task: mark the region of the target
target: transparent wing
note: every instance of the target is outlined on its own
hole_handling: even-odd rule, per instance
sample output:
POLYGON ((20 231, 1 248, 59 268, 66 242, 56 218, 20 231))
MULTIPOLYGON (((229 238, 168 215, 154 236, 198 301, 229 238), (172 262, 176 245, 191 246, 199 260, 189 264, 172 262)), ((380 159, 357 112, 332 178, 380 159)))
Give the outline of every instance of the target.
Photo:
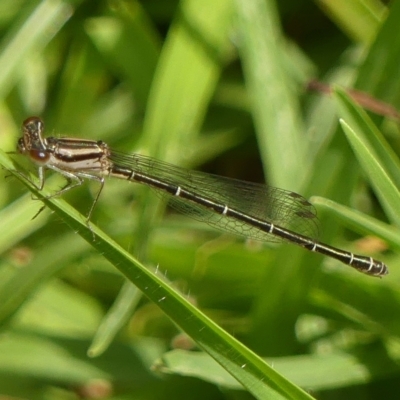
MULTIPOLYGON (((181 188, 251 216, 274 224, 314 239, 318 237, 318 222, 315 208, 302 196, 293 192, 261 184, 257 184, 186 169, 148 157, 136 154, 132 155, 112 151, 110 157, 114 164, 157 179, 164 182, 181 188)), ((262 241, 281 242, 282 239, 236 219, 215 212, 205 207, 177 196, 173 196, 163 190, 151 187, 161 196, 168 199, 171 206, 178 211, 189 216, 219 229, 262 241)))

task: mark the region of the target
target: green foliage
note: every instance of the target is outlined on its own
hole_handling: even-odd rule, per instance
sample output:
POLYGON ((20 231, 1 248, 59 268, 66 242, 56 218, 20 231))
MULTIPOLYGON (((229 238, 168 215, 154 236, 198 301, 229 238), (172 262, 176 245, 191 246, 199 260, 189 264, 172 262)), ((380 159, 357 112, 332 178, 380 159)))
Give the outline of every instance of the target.
POLYGON ((32 399, 94 397, 94 391, 107 398, 241 398, 284 399, 331 398, 372 399, 378 396, 397 400, 400 351, 398 347, 400 298, 397 285, 399 236, 399 130, 394 121, 362 110, 342 88, 334 89, 333 96, 305 91, 307 82, 318 75, 325 83, 355 87, 399 108, 398 86, 400 1, 394 1, 388 9, 377 1, 332 2, 319 0, 315 3, 287 2, 283 5, 265 0, 100 1, 69 0, 5 1, 0 6, 0 99, 0 162, 8 179, 0 179, 0 318, 3 334, 0 338, 0 395, 32 399), (47 136, 72 136, 106 141, 113 148, 146 154, 189 168, 206 168, 216 173, 257 180, 261 172, 255 159, 260 155, 267 183, 311 196, 321 215, 321 241, 384 260, 391 274, 376 280, 336 262, 288 244, 264 247, 226 236, 169 211, 149 189, 121 181, 108 180, 88 228, 84 217, 98 189, 93 181, 58 198, 45 199, 64 183, 62 177, 49 174, 44 190, 39 192, 31 182, 14 173, 15 168, 36 180, 35 170, 18 155, 4 153, 13 150, 22 120, 31 115, 40 115, 45 120, 47 136), (359 233, 377 236, 383 240, 354 241, 359 233), (46 208, 32 220, 44 203, 46 208), (328 26, 317 32, 321 23, 328 26))

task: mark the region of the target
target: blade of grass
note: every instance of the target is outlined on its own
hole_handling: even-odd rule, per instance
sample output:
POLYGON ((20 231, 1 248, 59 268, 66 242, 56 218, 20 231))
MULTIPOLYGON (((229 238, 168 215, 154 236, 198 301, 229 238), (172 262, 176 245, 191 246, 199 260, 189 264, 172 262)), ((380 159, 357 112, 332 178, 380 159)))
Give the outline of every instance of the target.
POLYGON ((17 22, 14 29, 16 33, 12 33, 4 39, 0 48, 0 69, 2 72, 0 75, 0 97, 3 98, 12 87, 18 76, 19 69, 17 66, 23 62, 28 55, 35 51, 38 51, 45 46, 70 17, 72 13, 72 9, 70 5, 60 0, 46 0, 39 3, 35 9, 31 12, 25 20, 17 22))
POLYGON ((87 353, 91 357, 96 357, 103 353, 109 346, 115 337, 125 325, 136 308, 142 296, 142 294, 137 287, 131 284, 131 282, 125 282, 125 283, 117 298, 99 326, 87 353))
POLYGON ((37 212, 41 204, 32 200, 30 195, 26 195, 10 204, 0 212, 0 227, 2 232, 7 232, 7 234, 0 237, 0 254, 9 249, 23 239, 41 227, 46 223, 47 216, 43 213, 33 220, 31 219, 37 212))
POLYGON ((350 2, 345 0, 317 0, 317 4, 327 13, 348 36, 357 42, 368 43, 375 37, 376 32, 384 18, 386 14, 386 8, 381 2, 374 0, 354 0, 350 2))
MULTIPOLYGON (((391 376, 398 371, 399 367, 390 361, 383 349, 378 349, 368 354, 368 358, 360 359, 356 354, 340 353, 301 355, 296 356, 268 358, 269 362, 279 371, 289 376, 298 384, 311 390, 324 390, 369 382, 374 379, 391 376)), ((206 354, 179 350, 173 350, 164 354, 160 360, 156 362, 155 369, 167 373, 198 377, 227 389, 240 389, 237 382, 206 354)))
POLYGON ((223 65, 229 57, 229 51, 231 47, 229 36, 231 25, 231 11, 230 1, 224 0, 217 3, 211 0, 200 1, 186 0, 181 2, 179 11, 170 29, 161 53, 153 80, 145 117, 143 129, 143 140, 145 148, 149 150, 151 155, 164 160, 178 162, 191 154, 182 154, 182 148, 191 148, 186 145, 192 143, 199 131, 219 78, 223 65))
POLYGON ((265 175, 270 183, 274 186, 298 190, 302 183, 299 177, 308 175, 298 171, 308 171, 310 161, 306 154, 307 148, 302 135, 304 131, 301 121, 299 105, 294 92, 292 79, 286 72, 282 51, 284 40, 278 24, 277 10, 273 7, 273 2, 266 2, 262 0, 235 0, 240 37, 239 50, 244 69, 246 85, 252 105, 252 114, 257 133, 259 146, 264 166, 265 175))
POLYGON ((375 153, 378 158, 380 163, 388 173, 397 186, 400 187, 400 178, 399 174, 400 168, 400 161, 397 155, 388 143, 382 134, 369 117, 367 113, 348 96, 347 93, 338 88, 334 92, 335 98, 339 107, 339 111, 341 116, 347 123, 353 127, 357 127, 360 134, 362 133, 363 141, 368 143, 369 148, 375 153))
POLYGON ((354 327, 365 330, 369 335, 373 334, 377 338, 387 341, 392 336, 397 341, 400 335, 400 321, 392 318, 397 311, 400 305, 400 297, 398 287, 396 282, 398 282, 397 271, 393 273, 395 280, 387 279, 382 280, 374 279, 370 279, 366 276, 358 276, 347 274, 339 270, 328 272, 319 282, 317 287, 313 288, 310 294, 309 302, 318 308, 318 314, 322 315, 326 314, 327 318, 332 319, 332 313, 336 313, 350 321, 354 327))
MULTIPOLYGON (((400 4, 398 1, 390 2, 390 11, 387 18, 382 25, 364 61, 360 67, 358 77, 355 86, 356 88, 376 97, 381 100, 388 102, 398 107, 399 103, 400 81, 400 71, 399 67, 400 59, 400 35, 398 35, 398 24, 400 16, 400 4)), ((349 5, 354 2, 348 2, 349 5)))
MULTIPOLYGON (((212 0, 203 1, 185 0, 180 3, 180 11, 171 27, 159 58, 148 100, 142 138, 143 145, 148 153, 160 159, 172 159, 176 163, 180 163, 184 156, 188 156, 187 151, 181 151, 192 144, 198 134, 211 98, 217 84, 223 65, 231 47, 228 36, 231 23, 230 2, 226 0, 216 3, 212 0), (211 15, 209 9, 213 10, 211 15)), ((160 211, 158 199, 151 197, 147 194, 141 199, 142 209, 138 225, 141 229, 140 239, 135 243, 135 252, 141 260, 146 258, 147 239, 150 235, 151 225, 160 211)), ((119 296, 118 301, 125 304, 127 308, 133 309, 123 297, 119 296)), ((111 329, 115 332, 116 324, 108 330, 104 324, 104 331, 111 335, 111 329)), ((126 52, 133 51, 128 46, 126 52)), ((103 342, 110 341, 108 336, 103 342)), ((115 308, 120 309, 119 305, 115 304, 115 308)), ((99 335, 96 340, 102 341, 99 335)), ((125 70, 131 67, 125 65, 125 70)), ((129 58, 124 61, 129 63, 129 58)))
MULTIPOLYGON (((247 348, 223 330, 156 274, 146 268, 98 228, 91 223, 91 231, 87 225, 84 217, 62 200, 54 198, 50 199, 43 198, 43 195, 50 195, 46 191, 40 192, 28 182, 20 176, 16 175, 25 185, 51 209, 55 211, 73 230, 79 234, 133 283, 152 301, 166 313, 173 321, 243 385, 257 398, 280 399, 312 399, 308 394, 285 379, 247 348)), ((13 166, 10 158, 0 151, 0 163, 7 169, 11 170, 13 166)))
MULTIPOLYGON (((239 54, 243 66, 246 89, 250 100, 252 116, 256 132, 259 149, 264 167, 264 173, 270 185, 298 191, 307 180, 311 159, 304 133, 295 87, 298 75, 292 75, 286 64, 289 54, 285 56, 281 53, 286 50, 286 41, 279 26, 278 13, 274 2, 261 0, 237 0, 233 2, 236 12, 239 54)), ((296 350, 298 344, 293 328, 306 300, 306 288, 315 267, 305 274, 302 263, 306 262, 306 255, 299 249, 282 247, 264 277, 264 281, 269 290, 261 291, 253 304, 251 342, 252 348, 263 354, 286 354, 296 350), (264 335, 266 329, 280 327, 271 331, 270 341, 266 341, 264 335), (289 287, 295 288, 288 293, 283 288, 289 287)), ((298 67, 293 61, 293 53, 290 61, 298 67)))
POLYGON ((63 268, 67 265, 80 257, 87 248, 87 244, 81 240, 75 235, 70 234, 59 237, 39 250, 34 252, 32 261, 29 265, 18 269, 15 272, 10 278, 0 283, 0 327, 8 323, 8 322, 37 287, 44 283, 51 277, 58 273, 63 268), (75 250, 72 253, 71 248, 75 250))
POLYGON ((367 175, 382 205, 390 219, 398 225, 400 224, 399 200, 400 194, 398 189, 399 171, 399 161, 379 131, 361 108, 354 104, 350 98, 342 91, 338 89, 334 91, 334 97, 338 105, 339 112, 343 119, 340 122, 348 140, 353 149, 360 164, 367 175))
POLYGON ((122 75, 130 86, 141 109, 145 109, 151 85, 159 54, 159 49, 161 40, 157 35, 155 27, 151 25, 150 20, 138 3, 121 3, 120 7, 115 9, 112 17, 100 17, 91 19, 86 22, 86 30, 96 46, 103 56, 108 59, 108 64, 116 69, 120 75, 122 75))

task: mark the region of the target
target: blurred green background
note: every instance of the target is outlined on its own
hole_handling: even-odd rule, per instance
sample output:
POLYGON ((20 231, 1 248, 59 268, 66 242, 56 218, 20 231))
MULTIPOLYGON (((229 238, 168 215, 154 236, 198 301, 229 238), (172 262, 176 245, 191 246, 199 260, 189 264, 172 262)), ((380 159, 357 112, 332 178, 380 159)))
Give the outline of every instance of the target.
MULTIPOLYGON (((152 0, 134 1, 0 0, 0 149, 14 152, 22 121, 33 114, 44 118, 47 136, 70 136, 106 141, 111 147, 129 153, 138 152, 188 168, 293 190, 309 198, 314 195, 321 223, 320 241, 386 261, 391 274, 381 280, 365 276, 339 263, 287 244, 270 246, 226 235, 171 211, 149 189, 125 182, 108 179, 91 221, 200 310, 293 383, 318 399, 398 399, 400 394, 399 297, 399 236, 395 226, 400 221, 390 205, 399 201, 380 188, 357 149, 353 151, 338 121, 346 117, 342 98, 307 90, 309 80, 318 79, 328 84, 357 88, 395 107, 400 108, 399 72, 400 44, 398 32, 400 1, 328 0, 275 2, 270 0, 152 0), (345 210, 325 198, 350 208, 345 210)), ((149 299, 126 283, 122 274, 58 214, 46 209, 33 219, 43 204, 32 198, 24 186, 4 169, 0 181, 0 322, 0 398, 53 399, 101 398, 118 399, 223 399, 262 398, 240 379, 242 386, 196 346, 206 349, 201 334, 187 336, 172 307, 165 313, 150 292, 149 299)), ((400 176, 396 154, 400 152, 398 120, 370 113, 367 125, 383 133, 387 141, 387 158, 395 160, 390 176, 400 176)), ((86 216, 98 188, 93 181, 63 195, 63 199, 86 216)), ((63 184, 62 177, 49 175, 46 187, 53 192, 63 184)), ((35 172, 20 156, 11 155, 20 165, 35 172)), ((303 398, 300 391, 275 398, 303 398)))

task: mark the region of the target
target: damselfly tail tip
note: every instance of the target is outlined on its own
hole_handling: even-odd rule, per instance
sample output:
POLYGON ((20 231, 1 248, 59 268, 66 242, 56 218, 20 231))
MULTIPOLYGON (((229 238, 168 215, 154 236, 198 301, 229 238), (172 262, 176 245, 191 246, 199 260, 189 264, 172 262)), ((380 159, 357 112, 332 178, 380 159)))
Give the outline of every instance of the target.
POLYGON ((385 263, 382 262, 374 259, 371 259, 371 265, 369 269, 364 271, 366 274, 378 277, 382 277, 388 274, 389 272, 388 268, 385 263))
POLYGON ((386 264, 382 263, 381 264, 381 276, 387 275, 389 272, 388 268, 387 268, 386 264))
POLYGON ((348 264, 359 271, 367 275, 372 276, 381 277, 387 275, 389 272, 386 264, 381 261, 373 259, 372 257, 359 256, 357 255, 351 254, 351 259, 348 264))

